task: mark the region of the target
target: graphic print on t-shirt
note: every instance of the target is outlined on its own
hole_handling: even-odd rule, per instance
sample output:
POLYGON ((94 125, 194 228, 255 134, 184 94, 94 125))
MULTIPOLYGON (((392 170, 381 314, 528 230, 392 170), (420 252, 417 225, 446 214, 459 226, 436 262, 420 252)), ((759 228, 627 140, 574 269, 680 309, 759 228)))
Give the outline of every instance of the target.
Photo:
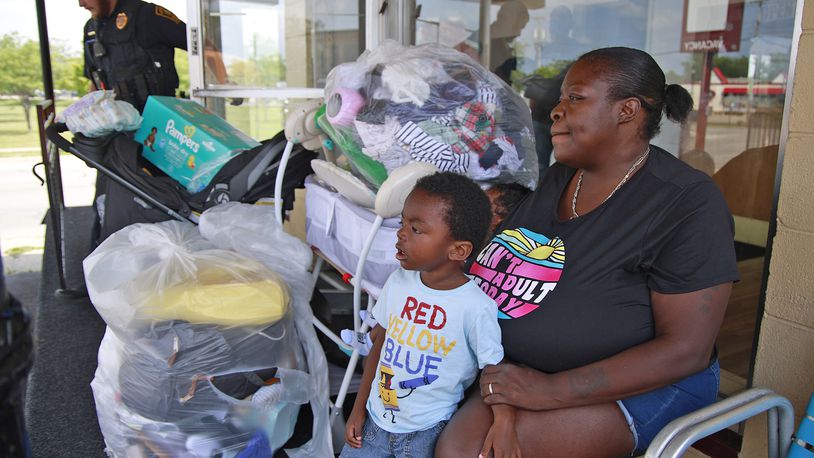
POLYGON ((398 400, 411 395, 413 391, 431 384, 438 379, 443 360, 455 346, 458 340, 447 341, 447 337, 442 332, 447 322, 447 313, 440 305, 428 304, 408 295, 400 314, 390 314, 386 334, 386 339, 381 353, 378 376, 379 384, 379 394, 385 409, 385 416, 390 412, 390 422, 396 423, 395 412, 400 411, 398 400), (406 371, 408 378, 396 381, 393 367, 399 368, 402 372, 406 371))
POLYGON ((537 309, 542 300, 556 287, 565 264, 565 245, 559 237, 550 238, 523 228, 507 229, 496 235, 480 253, 468 272, 483 291, 497 303, 500 319, 510 319, 522 317, 537 309))

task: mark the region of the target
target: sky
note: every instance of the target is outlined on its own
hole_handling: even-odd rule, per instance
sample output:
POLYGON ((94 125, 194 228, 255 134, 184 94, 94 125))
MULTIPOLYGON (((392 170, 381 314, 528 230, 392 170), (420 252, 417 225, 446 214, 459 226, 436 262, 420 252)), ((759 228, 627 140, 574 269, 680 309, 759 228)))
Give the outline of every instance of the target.
MULTIPOLYGON (((81 52, 81 46, 82 32, 84 24, 90 16, 86 10, 80 7, 78 0, 45 0, 45 7, 47 16, 49 39, 52 43, 58 43, 66 45, 77 54, 81 52)), ((0 0, 0 36, 13 32, 17 32, 22 36, 34 40, 38 40, 37 16, 35 0, 0 0)), ((152 0, 152 2, 170 9, 181 19, 186 20, 186 0, 152 0)))

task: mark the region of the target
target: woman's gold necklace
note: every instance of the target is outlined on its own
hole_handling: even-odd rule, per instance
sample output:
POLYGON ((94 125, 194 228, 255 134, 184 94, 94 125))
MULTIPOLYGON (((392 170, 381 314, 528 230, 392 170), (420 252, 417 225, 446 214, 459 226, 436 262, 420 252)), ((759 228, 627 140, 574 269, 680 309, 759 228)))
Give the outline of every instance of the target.
MULTIPOLYGON (((601 202, 603 203, 607 200, 626 183, 635 169, 643 162, 650 152, 650 147, 649 144, 645 151, 632 165, 621 180, 605 199, 601 202)), ((577 200, 584 174, 584 171, 580 171, 580 173, 572 199, 571 206, 571 210, 572 214, 570 220, 580 216, 576 210, 576 206, 577 200)))

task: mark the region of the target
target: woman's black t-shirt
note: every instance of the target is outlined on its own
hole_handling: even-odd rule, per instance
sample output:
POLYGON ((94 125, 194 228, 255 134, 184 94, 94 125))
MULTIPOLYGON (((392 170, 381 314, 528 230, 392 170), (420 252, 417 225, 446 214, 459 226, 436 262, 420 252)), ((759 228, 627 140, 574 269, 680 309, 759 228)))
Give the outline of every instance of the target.
POLYGON ((558 201, 575 170, 558 163, 551 167, 539 185, 502 224, 497 234, 478 255, 468 270, 480 286, 498 305, 506 358, 545 372, 556 372, 581 366, 608 357, 653 338, 654 324, 650 301, 650 290, 668 294, 690 292, 739 279, 733 243, 734 225, 723 196, 710 178, 657 147, 651 147, 651 154, 642 168, 608 200, 592 211, 572 220, 560 221, 557 216, 558 201))

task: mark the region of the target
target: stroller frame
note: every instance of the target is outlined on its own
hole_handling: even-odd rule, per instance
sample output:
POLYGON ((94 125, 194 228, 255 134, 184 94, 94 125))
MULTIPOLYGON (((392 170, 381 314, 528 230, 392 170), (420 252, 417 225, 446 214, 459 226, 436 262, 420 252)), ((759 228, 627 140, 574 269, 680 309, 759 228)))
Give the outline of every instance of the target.
POLYGON ((122 177, 116 172, 108 168, 98 161, 91 157, 61 135, 64 132, 68 130, 67 125, 60 123, 53 123, 46 127, 46 135, 49 141, 53 142, 58 148, 69 152, 82 160, 91 167, 97 170, 107 177, 149 203, 167 214, 173 218, 183 222, 198 223, 190 216, 184 216, 170 208, 152 196, 148 194, 122 177))

